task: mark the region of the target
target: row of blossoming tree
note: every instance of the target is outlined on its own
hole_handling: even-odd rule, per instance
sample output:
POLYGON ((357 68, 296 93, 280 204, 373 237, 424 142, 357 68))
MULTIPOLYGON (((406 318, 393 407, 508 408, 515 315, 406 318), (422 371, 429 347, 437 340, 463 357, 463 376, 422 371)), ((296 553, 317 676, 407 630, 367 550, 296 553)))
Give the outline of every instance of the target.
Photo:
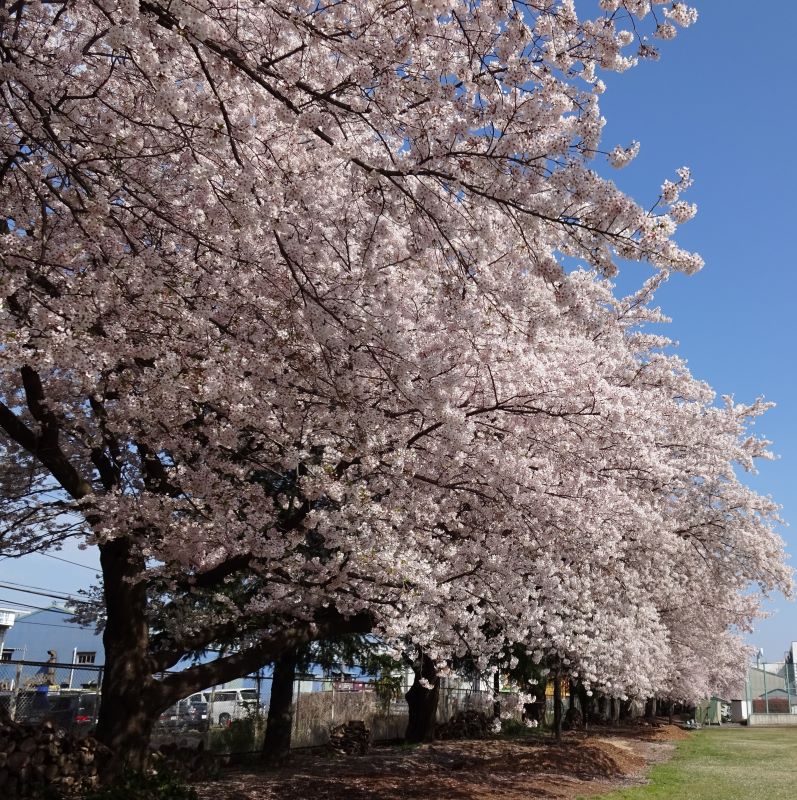
MULTIPOLYGON (((101 551, 106 663, 98 735, 133 765, 140 763, 158 711, 192 691, 249 671, 309 642, 351 632, 373 632, 387 642, 411 642, 438 663, 465 655, 484 665, 515 643, 609 695, 690 697, 710 693, 737 677, 745 656, 735 635, 756 618, 758 591, 790 590, 773 504, 738 480, 767 450, 747 429, 765 406, 719 402, 647 326, 664 320, 650 299, 670 271, 694 272, 703 262, 674 244, 673 233, 696 209, 680 198, 691 178, 683 169, 643 209, 592 166, 600 145, 602 73, 626 70, 697 17, 684 3, 603 0, 582 19, 570 0, 11 0, 0 9, 0 198, 2 202, 0 392, 3 551, 14 556, 80 536, 101 551), (617 299, 609 281, 620 261, 652 264, 653 275, 636 295, 617 299), (236 645, 214 660, 162 675, 189 654, 231 639, 236 645)), ((619 168, 636 154, 633 144, 604 154, 619 168)))

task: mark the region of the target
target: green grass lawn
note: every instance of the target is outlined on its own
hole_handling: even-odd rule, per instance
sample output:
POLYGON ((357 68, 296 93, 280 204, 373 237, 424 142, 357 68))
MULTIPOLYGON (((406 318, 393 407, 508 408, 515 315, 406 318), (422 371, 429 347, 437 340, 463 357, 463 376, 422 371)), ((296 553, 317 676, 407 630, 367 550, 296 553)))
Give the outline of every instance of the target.
POLYGON ((679 742, 676 754, 669 762, 655 766, 650 774, 651 784, 602 796, 599 800, 750 800, 757 799, 776 800, 797 798, 797 727, 777 728, 730 728, 705 730, 693 733, 688 740, 679 742))

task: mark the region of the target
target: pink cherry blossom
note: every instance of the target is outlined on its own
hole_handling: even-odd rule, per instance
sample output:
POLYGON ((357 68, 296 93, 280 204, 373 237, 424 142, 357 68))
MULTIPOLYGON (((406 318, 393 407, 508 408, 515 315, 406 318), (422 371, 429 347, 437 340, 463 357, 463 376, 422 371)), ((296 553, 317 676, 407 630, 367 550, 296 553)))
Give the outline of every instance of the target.
MULTIPOLYGON (((758 615, 754 593, 790 589, 774 502, 748 489, 738 476, 769 452, 748 430, 767 404, 721 403, 645 325, 664 320, 651 303, 655 287, 672 270, 695 272, 703 260, 675 244, 677 229, 695 210, 679 198, 692 181, 687 170, 639 205, 591 164, 601 140, 600 71, 629 69, 636 62, 636 28, 657 25, 649 2, 601 2, 602 15, 582 20, 573 2, 387 3, 380 0, 328 4, 207 0, 77 0, 14 5, 0 20, 0 193, 4 211, 0 323, 0 451, 16 477, 4 485, 5 550, 17 554, 78 534, 101 548, 107 609, 105 695, 140 721, 189 691, 268 660, 294 643, 363 624, 390 642, 412 641, 439 660, 470 653, 485 663, 509 641, 563 662, 583 680, 616 695, 695 695, 734 679, 744 655, 733 635, 758 615), (607 279, 622 260, 646 262, 657 274, 634 296, 617 300, 607 279), (233 630, 238 651, 159 681, 153 676, 233 630)), ((99 734, 117 747, 131 747, 130 730, 104 709, 99 734)), ((676 2, 661 25, 687 26, 695 12, 676 2)), ((616 167, 635 155, 636 145, 609 151, 616 167)))

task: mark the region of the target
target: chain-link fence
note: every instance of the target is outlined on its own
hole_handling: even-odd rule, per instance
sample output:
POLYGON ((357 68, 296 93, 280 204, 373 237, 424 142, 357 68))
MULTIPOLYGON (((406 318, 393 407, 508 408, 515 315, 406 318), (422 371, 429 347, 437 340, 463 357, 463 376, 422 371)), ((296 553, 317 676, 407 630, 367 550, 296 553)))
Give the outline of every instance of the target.
MULTIPOLYGON (((362 679, 334 680, 327 677, 300 674, 294 682, 292 746, 298 748, 324 746, 329 740, 330 727, 359 719, 369 727, 373 742, 402 739, 408 723, 408 709, 404 694, 408 687, 405 680, 383 681, 362 679)), ((96 725, 99 708, 103 667, 99 665, 25 661, 0 661, 0 707, 18 722, 40 723, 48 720, 64 730, 88 732, 96 725)), ((193 694, 163 712, 155 726, 154 737, 156 743, 178 740, 201 741, 212 749, 238 750, 242 747, 254 748, 263 731, 271 689, 271 677, 261 674, 246 677, 241 688, 217 687, 193 694)), ((462 712, 473 710, 491 716, 496 698, 492 691, 463 687, 461 681, 442 680, 436 717, 439 723, 449 722, 462 712)))
POLYGON ((21 722, 38 723, 49 720, 58 727, 68 730, 89 730, 96 724, 99 702, 99 690, 102 680, 102 667, 97 665, 23 661, 0 661, 0 708, 4 709, 12 719, 21 722))
POLYGON ((448 722, 461 712, 473 710, 491 717, 496 699, 494 691, 469 689, 455 686, 448 686, 444 683, 441 689, 437 712, 437 721, 441 723, 448 722))
MULTIPOLYGON (((341 680, 305 675, 297 677, 293 690, 291 746, 296 749, 325 746, 329 741, 331 727, 353 721, 363 721, 370 730, 373 743, 403 739, 408 723, 408 706, 404 696, 407 685, 387 684, 383 681, 341 680)), ((206 735, 208 749, 232 752, 247 752, 260 749, 268 704, 263 704, 256 710, 254 706, 244 709, 233 718, 228 727, 212 726, 206 735)), ((452 721, 462 712, 475 711, 492 717, 496 696, 492 690, 478 690, 449 684, 443 679, 437 707, 437 722, 442 724, 452 721)), ((264 696, 270 695, 270 676, 259 678, 264 696)), ((175 733, 176 738, 188 743, 196 736, 191 732, 175 733)), ((503 691, 497 699, 506 698, 507 694, 503 691)), ((516 715, 519 722, 521 710, 516 715)))
POLYGON ((408 715, 406 700, 382 696, 369 685, 361 684, 355 689, 343 689, 327 684, 321 684, 317 691, 300 691, 304 688, 300 682, 295 689, 292 739, 293 747, 310 747, 325 744, 328 740, 330 727, 354 720, 362 720, 371 730, 373 739, 377 741, 400 738, 406 728, 408 715))
POLYGON ((745 689, 745 697, 740 700, 734 700, 731 704, 731 716, 738 721, 746 721, 751 725, 797 725, 797 685, 795 685, 795 665, 787 661, 774 663, 758 662, 749 668, 745 689))
MULTIPOLYGON (((386 692, 380 682, 360 682, 336 684, 329 681, 316 682, 311 686, 307 680, 295 684, 292 742, 293 747, 309 747, 324 745, 329 740, 329 731, 332 726, 360 719, 370 728, 373 741, 388 741, 403 738, 408 722, 408 707, 403 695, 404 687, 397 693, 386 692)), ((469 689, 446 685, 443 679, 437 707, 437 723, 448 723, 461 712, 474 710, 492 716, 495 699, 493 691, 469 689)))

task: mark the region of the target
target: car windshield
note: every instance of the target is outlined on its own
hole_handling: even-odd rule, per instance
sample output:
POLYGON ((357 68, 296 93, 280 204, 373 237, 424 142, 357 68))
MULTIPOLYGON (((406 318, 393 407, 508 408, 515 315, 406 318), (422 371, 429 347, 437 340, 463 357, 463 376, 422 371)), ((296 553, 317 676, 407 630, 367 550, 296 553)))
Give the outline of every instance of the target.
POLYGON ((81 711, 89 711, 93 712, 97 706, 97 696, 92 696, 90 697, 84 697, 80 698, 79 703, 79 707, 81 711))

